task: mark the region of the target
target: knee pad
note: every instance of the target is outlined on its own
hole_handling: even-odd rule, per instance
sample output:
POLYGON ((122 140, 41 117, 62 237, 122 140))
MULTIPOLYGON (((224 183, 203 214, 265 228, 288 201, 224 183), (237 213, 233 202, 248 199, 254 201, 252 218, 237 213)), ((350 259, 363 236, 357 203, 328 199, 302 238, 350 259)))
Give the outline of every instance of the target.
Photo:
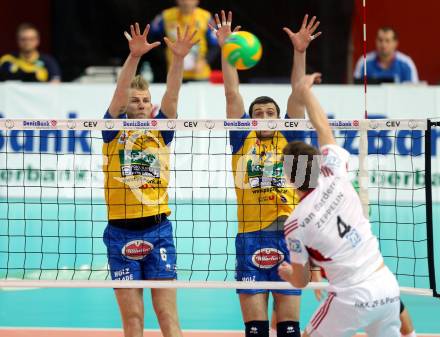
POLYGON ((295 321, 285 321, 277 323, 277 337, 299 337, 301 336, 299 322, 295 321))
POLYGON ((269 321, 267 320, 265 321, 250 321, 245 323, 245 336, 248 337, 269 337, 269 321))

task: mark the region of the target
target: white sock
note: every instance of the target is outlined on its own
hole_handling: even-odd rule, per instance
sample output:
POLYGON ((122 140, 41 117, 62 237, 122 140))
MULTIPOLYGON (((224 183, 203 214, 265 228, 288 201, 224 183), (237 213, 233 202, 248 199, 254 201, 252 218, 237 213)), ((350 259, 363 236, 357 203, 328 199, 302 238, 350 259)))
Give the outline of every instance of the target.
MULTIPOLYGON (((277 337, 277 333, 276 329, 271 328, 269 332, 269 337, 277 337)), ((409 336, 412 337, 414 336, 409 336)))
POLYGON ((402 337, 417 337, 416 332, 415 334, 415 330, 410 333, 406 335, 402 335, 402 337))

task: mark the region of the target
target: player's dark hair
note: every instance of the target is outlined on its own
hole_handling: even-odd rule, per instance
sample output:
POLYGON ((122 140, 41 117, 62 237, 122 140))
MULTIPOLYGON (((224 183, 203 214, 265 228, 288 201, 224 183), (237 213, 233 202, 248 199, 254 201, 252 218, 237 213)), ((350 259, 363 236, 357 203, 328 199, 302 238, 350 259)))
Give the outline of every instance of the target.
POLYGON ((32 24, 27 22, 23 22, 25 23, 21 23, 17 28, 17 30, 16 32, 17 36, 22 32, 26 30, 35 30, 39 36, 39 32, 35 25, 32 24))
POLYGON ((266 96, 261 96, 254 99, 254 100, 251 104, 248 112, 250 117, 252 117, 253 109, 254 105, 259 104, 265 104, 272 103, 275 105, 277 112, 277 116, 280 117, 280 109, 278 105, 275 100, 270 97, 266 96))
POLYGON ((397 31, 393 28, 389 26, 383 26, 378 29, 378 33, 380 31, 387 32, 391 32, 389 31, 393 32, 394 38, 394 40, 398 40, 399 38, 397 31))
POLYGON ((283 160, 286 171, 286 176, 291 178, 290 179, 295 188, 301 191, 306 191, 317 186, 317 182, 319 174, 319 167, 318 156, 320 153, 318 149, 301 141, 293 141, 286 145, 283 150, 283 160))

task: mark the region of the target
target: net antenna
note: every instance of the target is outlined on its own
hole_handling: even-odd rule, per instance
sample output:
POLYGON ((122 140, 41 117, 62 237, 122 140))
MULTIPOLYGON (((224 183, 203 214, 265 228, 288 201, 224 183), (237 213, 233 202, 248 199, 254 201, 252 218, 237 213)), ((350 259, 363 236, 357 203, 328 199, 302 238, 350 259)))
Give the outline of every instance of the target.
POLYGON ((358 177, 359 185, 359 195, 362 205, 364 215, 367 219, 369 216, 369 202, 368 187, 369 182, 368 163, 368 125, 367 118, 368 120, 367 103, 367 87, 368 83, 367 76, 367 70, 366 57, 367 45, 366 38, 367 34, 366 29, 366 0, 363 0, 363 56, 364 72, 363 76, 364 80, 364 116, 365 120, 360 123, 359 167, 359 173, 358 177))

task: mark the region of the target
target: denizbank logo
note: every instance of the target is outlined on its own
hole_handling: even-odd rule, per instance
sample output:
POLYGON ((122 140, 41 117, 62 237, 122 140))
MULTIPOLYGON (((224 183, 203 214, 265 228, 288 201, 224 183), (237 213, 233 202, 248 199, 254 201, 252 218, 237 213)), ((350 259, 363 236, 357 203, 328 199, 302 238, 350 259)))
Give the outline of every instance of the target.
POLYGON ((224 121, 224 126, 227 127, 250 127, 251 125, 251 121, 224 121))
POLYGON ((124 119, 123 123, 123 127, 130 128, 130 127, 135 128, 144 128, 148 127, 153 126, 151 122, 149 121, 125 121, 124 119))
POLYGON ((51 127, 51 125, 49 121, 23 121, 23 126, 26 127, 33 127, 37 128, 44 127, 51 127))

